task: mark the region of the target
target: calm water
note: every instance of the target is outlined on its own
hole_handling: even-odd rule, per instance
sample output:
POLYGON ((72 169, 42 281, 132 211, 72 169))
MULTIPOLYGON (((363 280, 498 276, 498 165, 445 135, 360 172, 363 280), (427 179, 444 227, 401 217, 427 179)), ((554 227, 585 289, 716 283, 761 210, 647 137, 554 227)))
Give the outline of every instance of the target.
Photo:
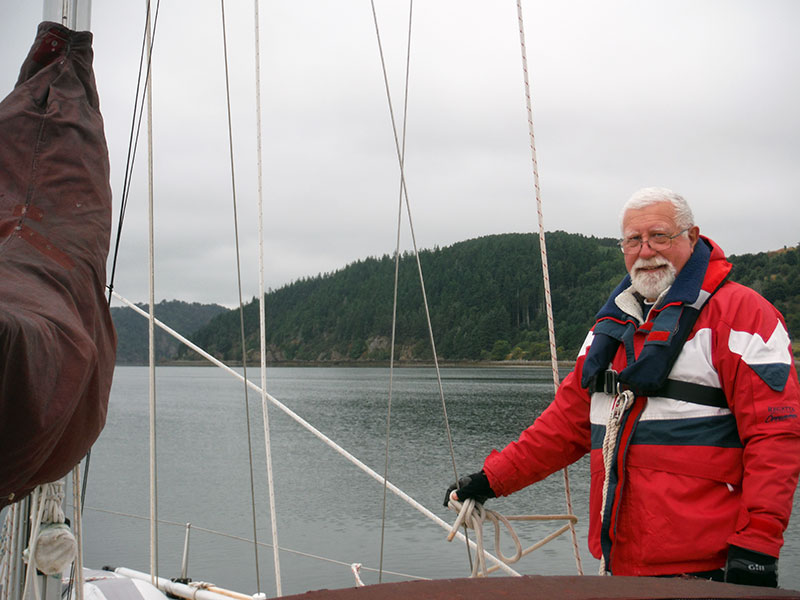
MULTIPOLYGON (((252 539, 252 526, 244 391, 241 383, 218 369, 207 367, 158 368, 158 517, 168 522, 159 526, 159 576, 179 576, 185 524, 252 539)), ((318 440, 272 405, 269 412, 279 541, 283 594, 355 585, 348 564, 360 562, 365 583, 378 582, 377 572, 362 570, 379 566, 383 487, 318 440), (296 553, 326 557, 325 562, 296 553)), ((149 571, 149 524, 145 520, 102 512, 148 515, 148 379, 146 367, 121 367, 116 369, 107 425, 92 454, 87 500, 85 561, 88 566, 114 565, 149 571)), ((380 474, 385 468, 388 368, 273 368, 268 371, 268 391, 282 402, 380 474)), ((459 473, 477 471, 490 448, 502 448, 541 412, 553 394, 550 369, 520 368, 443 368, 443 386, 459 473)), ((454 478, 434 369, 406 368, 395 370, 391 420, 389 480, 449 523, 455 515, 441 506, 445 486, 454 478)), ((444 530, 390 493, 385 527, 384 570, 437 579, 468 574, 464 544, 446 543, 444 530)), ((248 593, 257 591, 253 544, 192 529, 188 576, 248 593)), ((559 474, 508 498, 491 501, 490 506, 506 514, 564 512, 563 479, 559 474)), ((271 543, 260 397, 250 392, 258 541, 271 543)), ((515 568, 522 573, 567 575, 576 571, 568 534, 523 559, 515 568)), ((581 520, 577 530, 585 573, 595 574, 598 562, 589 556, 585 541, 588 516, 588 462, 583 459, 570 468, 575 513, 581 520)), ((789 530, 781 561, 781 586, 800 589, 800 517, 796 517, 789 530)), ((261 588, 269 597, 275 594, 272 548, 259 548, 261 588)), ((553 524, 520 525, 523 542, 532 543, 557 527, 553 524)), ((384 573, 383 581, 404 579, 384 573)))

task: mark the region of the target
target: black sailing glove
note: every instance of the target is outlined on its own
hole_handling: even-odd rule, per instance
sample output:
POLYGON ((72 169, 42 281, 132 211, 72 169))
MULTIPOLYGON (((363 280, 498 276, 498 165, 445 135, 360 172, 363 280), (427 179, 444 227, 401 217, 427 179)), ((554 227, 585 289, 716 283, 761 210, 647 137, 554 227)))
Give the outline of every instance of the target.
POLYGON ((457 489, 457 494, 458 500, 462 502, 469 498, 473 498, 476 502, 483 503, 489 498, 494 498, 496 495, 489 485, 488 478, 482 470, 467 476, 461 477, 457 483, 451 484, 447 490, 443 505, 447 508, 450 498, 451 492, 457 489))
POLYGON ((754 586, 777 587, 777 558, 762 553, 731 545, 729 549, 725 573, 725 581, 731 583, 754 586))

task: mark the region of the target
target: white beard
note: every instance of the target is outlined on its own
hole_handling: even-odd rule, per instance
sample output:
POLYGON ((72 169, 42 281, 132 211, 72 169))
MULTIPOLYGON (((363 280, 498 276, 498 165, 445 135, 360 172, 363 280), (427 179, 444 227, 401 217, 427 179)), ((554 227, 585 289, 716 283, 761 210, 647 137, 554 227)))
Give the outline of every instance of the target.
POLYGON ((648 300, 655 300, 662 293, 671 286, 675 279, 676 275, 676 269, 667 259, 661 256, 655 256, 649 259, 638 258, 631 269, 631 279, 633 288, 648 300), (654 271, 642 270, 643 268, 648 267, 660 266, 661 265, 666 265, 666 269, 661 269, 654 271))

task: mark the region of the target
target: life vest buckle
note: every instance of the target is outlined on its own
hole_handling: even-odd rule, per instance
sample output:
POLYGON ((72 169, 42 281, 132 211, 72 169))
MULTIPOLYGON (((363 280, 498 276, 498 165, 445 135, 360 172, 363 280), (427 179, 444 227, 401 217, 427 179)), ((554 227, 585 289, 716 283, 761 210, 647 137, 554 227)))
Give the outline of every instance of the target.
POLYGON ((618 374, 616 370, 612 369, 607 369, 604 373, 604 382, 602 391, 608 394, 614 395, 618 394, 618 374))

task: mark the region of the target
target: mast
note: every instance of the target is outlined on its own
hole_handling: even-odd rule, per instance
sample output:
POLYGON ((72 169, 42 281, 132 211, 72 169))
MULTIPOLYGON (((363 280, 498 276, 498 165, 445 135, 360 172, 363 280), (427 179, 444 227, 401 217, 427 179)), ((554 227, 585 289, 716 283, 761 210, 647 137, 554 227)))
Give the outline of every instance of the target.
MULTIPOLYGON (((47 298, 36 305, 37 324, 48 323, 53 326, 19 327, 20 339, 36 349, 38 340, 47 340, 47 369, 27 360, 31 357, 16 345, 8 351, 23 364, 31 364, 41 385, 20 378, 12 402, 27 402, 32 417, 14 423, 2 422, 0 442, 27 440, 48 448, 52 456, 33 463, 26 457, 37 454, 21 446, 26 461, 14 461, 3 444, 0 465, 0 507, 9 506, 0 561, 0 597, 4 600, 60 600, 70 543, 61 531, 49 536, 50 553, 41 570, 28 566, 39 560, 37 549, 45 548, 44 537, 39 537, 41 524, 63 525, 64 483, 59 478, 81 459, 102 430, 115 354, 113 335, 102 293, 93 297, 87 289, 101 289, 105 282, 103 244, 110 227, 84 227, 84 214, 111 214, 107 151, 99 112, 86 100, 97 95, 91 68, 90 0, 43 0, 43 19, 29 56, 22 64, 20 83, 39 77, 41 85, 53 84, 67 100, 46 105, 56 117, 48 121, 31 109, 20 84, 1 103, 4 141, 1 162, 10 168, 0 172, 0 188, 14 187, 12 182, 25 181, 31 198, 22 215, 33 207, 48 215, 49 224, 34 231, 45 240, 51 228, 61 230, 64 240, 58 249, 60 261, 28 259, 31 253, 4 239, 3 272, 3 317, 10 321, 30 323, 30 317, 18 318, 14 307, 25 305, 26 299, 35 295, 47 298), (80 202, 66 209, 50 199, 60 195, 61 179, 69 186, 77 182, 100 191, 85 194, 80 202), (58 184, 36 181, 27 165, 38 164, 42 165, 63 175, 58 184), (65 434, 42 436, 50 427, 44 415, 54 419, 69 415, 65 434), (61 65, 73 60, 87 66, 75 79, 60 78, 61 65), (96 392, 85 393, 71 382, 105 380, 96 392), (79 147, 91 169, 62 159, 79 147), (67 276, 76 265, 85 272, 97 274, 96 280, 67 276), (51 331, 58 330, 67 342, 59 343, 51 331), (29 144, 30 139, 47 141, 43 152, 39 143, 29 144), (57 287, 36 284, 57 279, 57 287), (31 557, 22 559, 26 545, 31 557), (74 348, 80 338, 85 349, 74 348), (83 356, 98 356, 94 363, 83 356), (9 156, 20 156, 20 161, 9 160, 9 156)), ((79 598, 83 597, 80 559, 74 561, 78 572, 74 588, 79 598)), ((21 219, 16 229, 23 231, 29 226, 21 219)), ((76 517, 73 522, 79 532, 81 519, 76 517)), ((77 468, 73 473, 75 488, 79 477, 77 468)))
POLYGON ((43 20, 55 22, 59 23, 66 27, 75 31, 87 31, 91 29, 91 0, 43 0, 43 20))

